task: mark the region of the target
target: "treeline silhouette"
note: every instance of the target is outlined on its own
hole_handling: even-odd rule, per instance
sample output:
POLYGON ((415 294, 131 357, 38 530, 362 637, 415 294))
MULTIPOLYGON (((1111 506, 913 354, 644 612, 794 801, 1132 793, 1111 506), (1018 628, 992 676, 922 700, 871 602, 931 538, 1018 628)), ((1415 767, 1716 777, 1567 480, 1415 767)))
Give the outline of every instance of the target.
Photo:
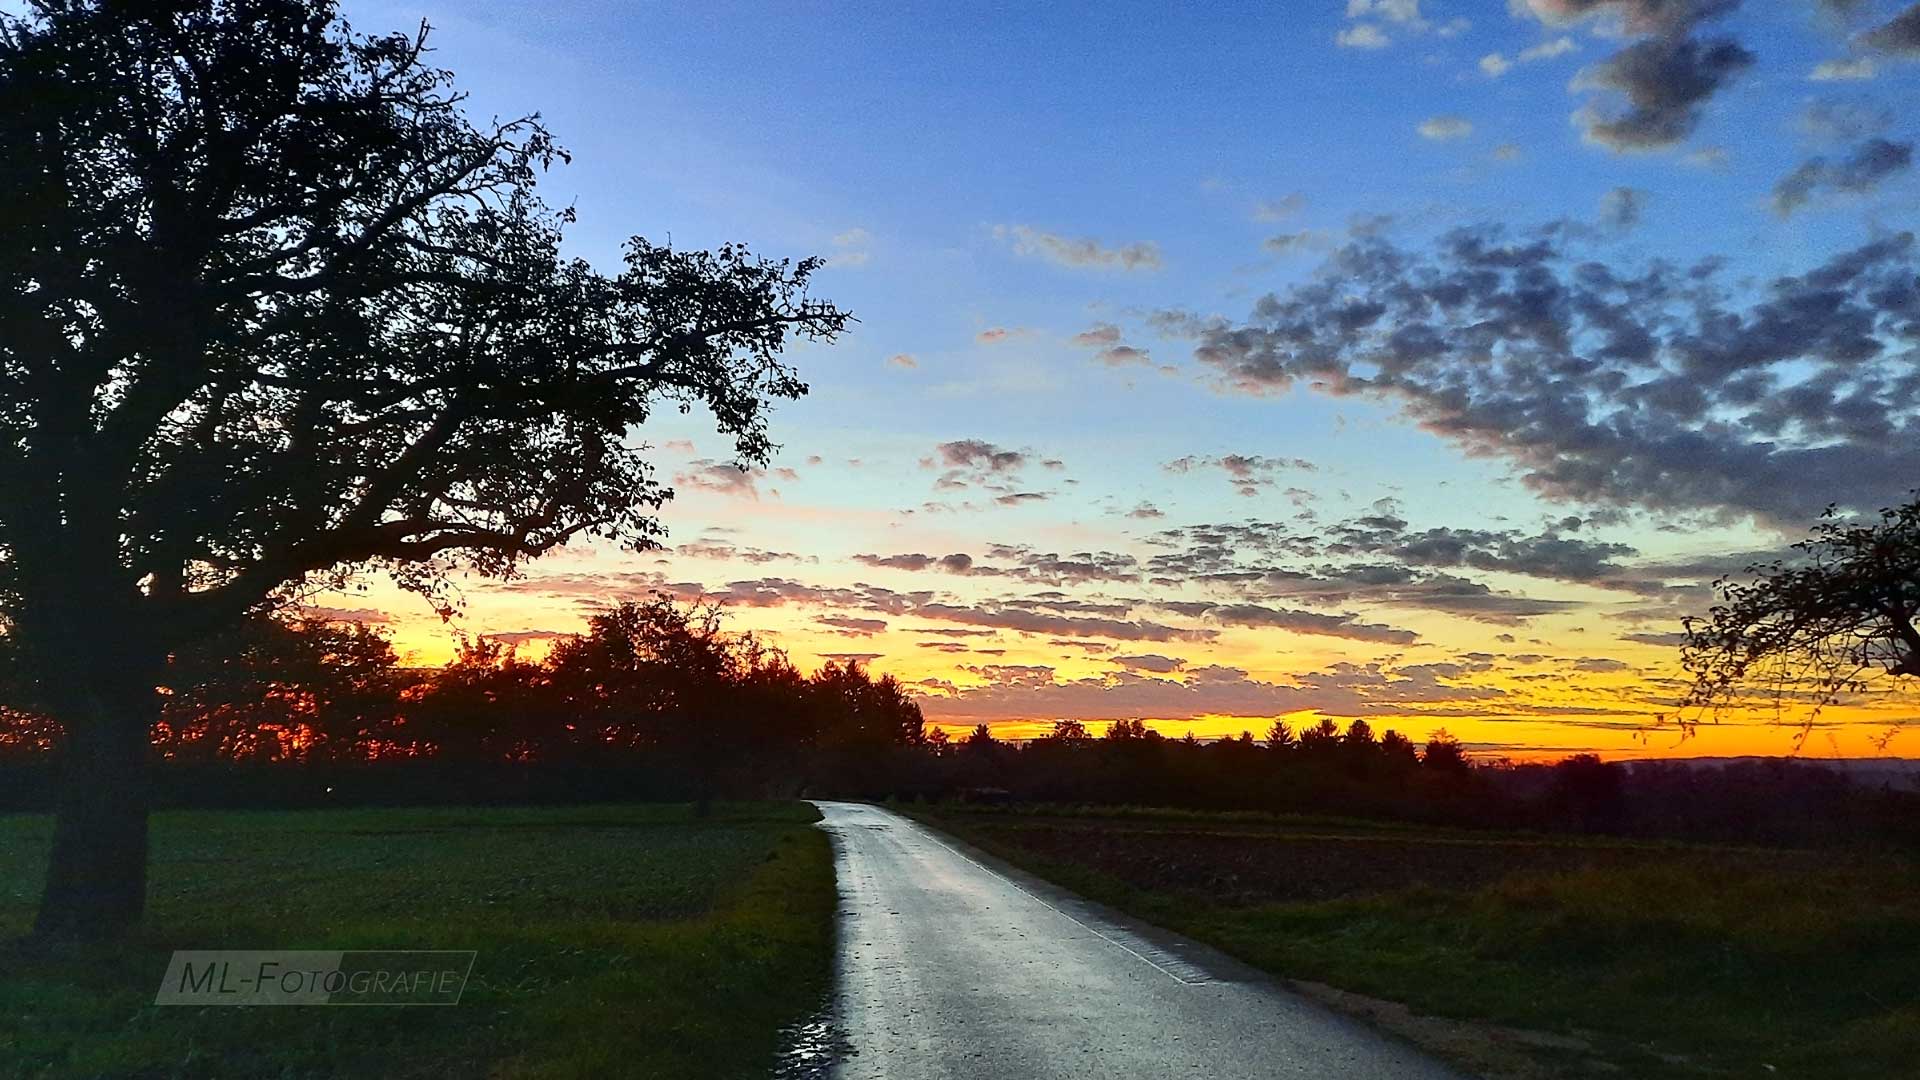
MULTIPOLYGON (((1583 754, 1552 764, 1477 763, 1444 731, 1420 743, 1357 718, 1343 728, 1329 718, 1299 729, 1278 721, 1260 738, 1168 738, 1137 720, 1116 721, 1097 737, 1080 721, 1060 720, 1046 736, 1017 743, 997 738, 985 724, 958 740, 925 725, 918 703, 890 676, 876 677, 856 663, 829 663, 808 675, 754 634, 729 632, 719 607, 656 596, 612 607, 535 660, 494 639, 472 640, 442 669, 407 669, 382 633, 358 624, 259 618, 171 664, 165 704, 151 734, 155 805, 201 807, 547 802, 828 796, 1037 804, 1121 805, 1363 816, 1455 825, 1801 844, 1920 839, 1920 795, 1855 784, 1826 767, 1779 759, 1701 766, 1675 762, 1611 763, 1583 754)), ((0 709, 0 809, 45 809, 54 797, 58 727, 29 709, 0 709)), ((11 700, 29 699, 31 687, 15 669, 11 700)))
MULTIPOLYGON (((594 615, 585 634, 559 639, 541 660, 487 638, 467 642, 449 665, 431 671, 404 668, 386 637, 364 625, 261 618, 170 662, 164 704, 150 734, 156 806, 281 806, 646 799, 713 800, 846 787, 842 773, 869 781, 882 770, 863 762, 923 742, 922 710, 891 676, 876 677, 856 664, 828 663, 809 676, 753 634, 728 632, 718 607, 657 596, 594 615)), ((0 808, 40 808, 49 804, 56 784, 58 725, 28 708, 0 710, 0 808)), ((31 700, 31 684, 16 666, 6 700, 31 700)))
POLYGON ((920 797, 1028 804, 1140 806, 1385 818, 1445 825, 1811 846, 1870 843, 1920 846, 1920 793, 1856 784, 1839 772, 1813 763, 1776 758, 1700 764, 1677 761, 1611 762, 1583 753, 1549 764, 1472 760, 1458 740, 1440 731, 1422 745, 1358 718, 1344 729, 1325 717, 1300 731, 1276 722, 1262 740, 1247 732, 1231 739, 1166 738, 1137 721, 1116 723, 1098 738, 1076 721, 1057 722, 1049 735, 1017 745, 996 739, 984 725, 952 743, 935 738, 917 758, 920 797))

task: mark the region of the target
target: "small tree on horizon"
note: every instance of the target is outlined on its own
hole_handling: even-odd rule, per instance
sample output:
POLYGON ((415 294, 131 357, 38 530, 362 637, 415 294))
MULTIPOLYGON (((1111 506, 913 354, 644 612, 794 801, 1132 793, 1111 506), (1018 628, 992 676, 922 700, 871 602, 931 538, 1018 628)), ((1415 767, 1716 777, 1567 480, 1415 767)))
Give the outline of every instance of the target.
POLYGON ((613 275, 560 252, 571 211, 547 208, 533 191, 540 172, 566 156, 535 115, 476 125, 448 73, 429 64, 425 33, 360 36, 338 21, 332 0, 44 0, 0 19, 0 498, 0 623, 23 678, 0 680, 61 725, 64 777, 37 931, 44 934, 109 935, 139 918, 145 898, 148 738, 171 657, 302 588, 334 585, 371 566, 444 605, 438 586, 456 570, 500 577, 578 536, 647 548, 663 531, 655 514, 670 496, 632 433, 660 408, 707 411, 745 465, 768 459, 767 406, 807 390, 781 356, 793 338, 832 339, 849 316, 805 293, 818 261, 768 262, 737 246, 683 252, 633 237, 613 275))

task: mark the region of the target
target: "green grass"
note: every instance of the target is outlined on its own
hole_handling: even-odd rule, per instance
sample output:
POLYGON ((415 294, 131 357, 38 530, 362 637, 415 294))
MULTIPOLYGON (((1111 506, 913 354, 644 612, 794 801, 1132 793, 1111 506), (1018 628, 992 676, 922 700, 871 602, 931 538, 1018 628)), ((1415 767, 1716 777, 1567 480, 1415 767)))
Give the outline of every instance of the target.
POLYGON ((148 916, 132 943, 47 954, 16 944, 31 923, 51 827, 45 817, 0 817, 0 1075, 11 1077, 592 1077, 628 1075, 664 1078, 766 1076, 776 1059, 783 1027, 806 1020, 829 992, 835 894, 830 848, 806 803, 724 805, 697 822, 685 806, 170 813, 155 817, 148 916), (474 949, 478 956, 461 1004, 451 1008, 154 1007, 151 1003, 170 951, 177 948, 474 949))
MULTIPOLYGON (((1086 895, 1208 942, 1276 974, 1404 1003, 1422 1014, 1577 1036, 1594 1046, 1591 1055, 1537 1049, 1539 1075, 1593 1076, 1597 1061, 1632 1077, 1768 1076, 1830 1079, 1920 1077, 1920 870, 1907 858, 1837 853, 1827 856, 1673 845, 1643 848, 1624 860, 1612 843, 1612 860, 1588 869, 1508 873, 1475 888, 1445 890, 1415 885, 1330 901, 1220 904, 1194 892, 1131 879, 1050 848, 1044 857, 1020 846, 1024 828, 1017 816, 934 811, 923 816, 986 849, 1086 895)), ((1142 827, 1138 816, 1120 816, 1101 826, 1108 835, 1142 827)), ((1175 819, 1159 818, 1149 828, 1163 836, 1175 819)), ((1196 817, 1186 827, 1211 832, 1216 827, 1196 817)), ((1354 858, 1373 849, 1355 836, 1354 858)), ((1516 838, 1490 834, 1485 843, 1512 843, 1516 838)), ((1326 839, 1318 824, 1299 830, 1326 839)), ((1467 844, 1456 831, 1441 842, 1467 844)))

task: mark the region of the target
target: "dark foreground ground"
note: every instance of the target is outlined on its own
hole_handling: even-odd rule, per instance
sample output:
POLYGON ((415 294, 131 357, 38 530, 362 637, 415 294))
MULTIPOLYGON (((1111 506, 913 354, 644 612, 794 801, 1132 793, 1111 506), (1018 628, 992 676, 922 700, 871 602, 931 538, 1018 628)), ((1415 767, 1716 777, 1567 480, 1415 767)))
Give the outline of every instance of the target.
POLYGON ((131 945, 46 955, 18 944, 31 922, 51 826, 43 816, 0 816, 0 1077, 765 1077, 775 1063, 783 1028, 807 1020, 829 991, 835 897, 829 846, 811 805, 788 803, 719 806, 709 820, 694 820, 685 806, 593 806, 552 809, 171 813, 156 817, 149 919, 131 945), (473 949, 479 953, 463 1001, 454 1008, 157 1008, 150 1004, 174 948, 473 949))
POLYGON ((1279 974, 1386 1000, 1342 1002, 1486 1075, 1522 1077, 1920 1077, 1920 866, 1895 855, 1655 845, 1241 815, 915 807, 915 815, 1030 871, 1279 974))

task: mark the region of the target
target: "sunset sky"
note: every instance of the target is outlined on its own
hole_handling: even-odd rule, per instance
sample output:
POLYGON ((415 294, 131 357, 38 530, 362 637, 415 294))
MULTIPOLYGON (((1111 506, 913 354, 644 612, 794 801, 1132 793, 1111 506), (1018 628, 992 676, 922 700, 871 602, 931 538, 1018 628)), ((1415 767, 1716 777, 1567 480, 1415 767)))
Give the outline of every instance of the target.
MULTIPOLYGON (((541 183, 548 202, 577 207, 573 252, 611 268, 630 233, 691 248, 742 240, 767 256, 828 258, 815 289, 860 320, 840 342, 790 352, 812 394, 775 412, 773 466, 742 474, 705 416, 666 416, 639 432, 676 489, 663 551, 564 550, 513 583, 464 582, 465 611, 449 625, 388 585, 323 600, 332 611, 386 624, 415 663, 443 662, 461 633, 499 635, 535 650, 611 602, 657 589, 725 600, 738 626, 768 632, 803 666, 855 656, 911 685, 932 721, 1028 734, 1056 718, 1148 718, 1162 731, 1210 736, 1329 715, 1422 735, 1442 726, 1485 753, 1788 753, 1797 729, 1761 714, 1728 718, 1687 741, 1654 723, 1676 697, 1678 619, 1710 602, 1706 582, 1796 540, 1829 501, 1872 511, 1920 483, 1920 280, 1913 145, 1920 108, 1920 8, 1881 0, 1352 0, 1260 5, 765 5, 451 1, 344 6, 358 31, 434 24, 434 43, 481 118, 539 111, 575 158, 541 183)), ((1829 713, 1805 752, 1865 756, 1912 707, 1911 699, 1829 713)), ((1911 732, 1886 751, 1920 754, 1911 732)))

